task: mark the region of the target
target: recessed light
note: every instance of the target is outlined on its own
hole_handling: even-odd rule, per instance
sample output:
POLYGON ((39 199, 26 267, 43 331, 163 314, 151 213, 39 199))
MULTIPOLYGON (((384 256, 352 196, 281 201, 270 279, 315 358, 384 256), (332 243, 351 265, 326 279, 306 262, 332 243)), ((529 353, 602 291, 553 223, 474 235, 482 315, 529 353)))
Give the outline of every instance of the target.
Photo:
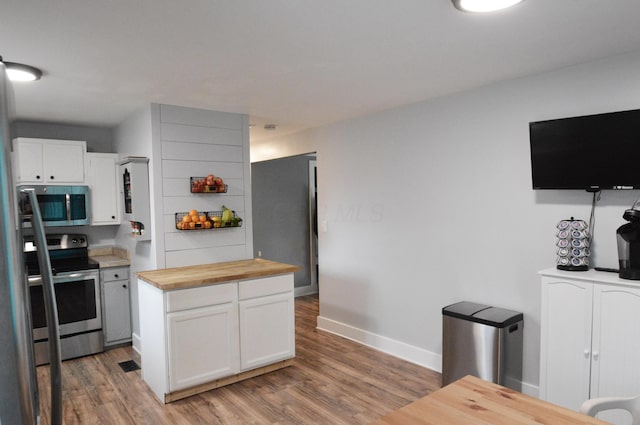
POLYGON ((0 55, 0 62, 3 62, 5 66, 8 78, 12 81, 34 81, 40 79, 42 75, 42 71, 37 68, 28 65, 12 62, 4 61, 0 55))
POLYGON ((468 12, 482 13, 491 12, 507 8, 516 5, 524 0, 451 0, 456 8, 463 11, 468 12))

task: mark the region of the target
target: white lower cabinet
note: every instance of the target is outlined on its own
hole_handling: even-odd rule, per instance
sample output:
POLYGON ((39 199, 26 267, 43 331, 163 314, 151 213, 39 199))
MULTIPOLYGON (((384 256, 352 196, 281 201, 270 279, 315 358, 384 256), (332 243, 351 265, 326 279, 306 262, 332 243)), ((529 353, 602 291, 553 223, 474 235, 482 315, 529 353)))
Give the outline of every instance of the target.
POLYGON ((104 345, 108 346, 130 342, 132 338, 131 319, 129 277, 129 267, 118 267, 116 268, 108 268, 101 271, 103 324, 104 345))
POLYGON ((294 300, 289 292, 252 299, 239 301, 240 324, 241 370, 246 370, 293 357, 295 349, 294 307, 294 300))
POLYGON ((170 391, 174 391, 205 383, 226 376, 237 373, 239 368, 238 356, 237 307, 232 303, 218 305, 167 314, 169 365, 169 385, 170 391))
POLYGON ((203 386, 219 379, 235 375, 242 379, 242 373, 294 357, 295 353, 293 273, 234 282, 227 282, 191 288, 163 291, 139 279, 140 322, 142 345, 142 377, 164 403, 179 398, 174 393, 200 386, 202 391, 208 389, 203 386))
MULTIPOLYGON (((640 307, 640 287, 632 281, 625 281, 605 272, 574 272, 575 279, 570 272, 542 271, 541 357, 540 398, 577 411, 583 402, 589 398, 613 396, 631 396, 640 395, 640 307)), ((611 412, 602 414, 601 418, 615 424, 629 423, 624 413, 611 412)))

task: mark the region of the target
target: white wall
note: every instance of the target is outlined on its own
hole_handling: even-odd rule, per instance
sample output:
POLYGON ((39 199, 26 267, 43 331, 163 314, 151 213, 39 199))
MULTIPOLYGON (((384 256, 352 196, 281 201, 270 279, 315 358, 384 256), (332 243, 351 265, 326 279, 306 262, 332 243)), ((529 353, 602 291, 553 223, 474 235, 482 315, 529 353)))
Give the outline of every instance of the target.
MULTIPOLYGON (((156 245, 154 207, 152 202, 151 207, 151 217, 152 225, 146 230, 152 232, 150 241, 138 242, 131 237, 131 228, 128 222, 122 222, 116 235, 116 245, 129 250, 131 259, 130 274, 130 285, 133 343, 134 349, 140 353, 141 346, 140 337, 140 329, 138 313, 138 293, 136 273, 140 271, 157 269, 155 250, 156 245)), ((130 156, 137 156, 152 157, 152 122, 153 106, 144 108, 117 127, 114 133, 114 151, 118 153, 120 158, 130 156)), ((151 160, 149 164, 150 176, 150 196, 153 200, 154 193, 153 166, 151 160)))
MULTIPOLYGON (((525 391, 535 394, 538 382, 540 303, 538 270, 555 266, 555 224, 566 217, 589 219, 591 195, 582 191, 532 191, 531 186, 528 123, 537 120, 640 108, 640 54, 636 53, 506 82, 344 122, 251 147, 253 161, 316 151, 318 164, 320 299, 319 326, 377 347, 439 371, 441 366, 441 307, 463 299, 521 311, 525 313, 524 373, 525 391)), ((617 267, 615 229, 624 222, 620 215, 639 195, 637 191, 621 192, 605 191, 597 209, 593 261, 601 267, 617 267)))
POLYGON ((136 273, 140 271, 249 258, 253 257, 252 232, 248 124, 248 116, 167 105, 151 104, 122 123, 115 131, 114 149, 120 157, 133 156, 144 156, 149 158, 150 209, 151 213, 151 241, 137 241, 130 236, 129 222, 122 223, 116 236, 116 244, 128 249, 131 254, 131 295, 133 346, 139 352, 141 347, 136 273), (180 232, 175 229, 174 221, 175 213, 195 209, 202 211, 220 210, 223 204, 236 211, 243 220, 243 228, 204 231, 180 232), (224 195, 191 194, 189 188, 189 176, 205 176, 210 173, 221 175, 229 185, 229 192, 224 195))
POLYGON ((157 199, 156 213, 162 224, 160 230, 158 267, 172 267, 253 258, 248 126, 248 119, 246 115, 219 112, 165 105, 160 105, 158 140, 159 154, 154 161, 161 169, 158 187, 162 187, 161 198, 157 199), (243 220, 243 227, 194 231, 178 231, 175 226, 175 213, 184 212, 194 209, 201 211, 221 211, 223 205, 235 211, 243 220), (228 187, 227 194, 190 193, 190 177, 206 177, 209 173, 223 178, 228 187))

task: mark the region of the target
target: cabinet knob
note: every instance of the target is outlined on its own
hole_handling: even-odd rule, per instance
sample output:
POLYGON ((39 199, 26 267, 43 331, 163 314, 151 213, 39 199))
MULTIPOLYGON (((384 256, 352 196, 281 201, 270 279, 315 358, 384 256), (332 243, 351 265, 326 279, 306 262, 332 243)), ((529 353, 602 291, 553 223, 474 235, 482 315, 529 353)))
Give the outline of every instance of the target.
POLYGON ((584 352, 584 354, 585 358, 589 358, 590 354, 590 350, 589 349, 585 349, 584 352))
POLYGON ((54 178, 53 174, 51 177, 50 175, 50 179, 53 180, 54 178))
POLYGON ((120 276, 118 274, 114 274, 114 277, 117 278, 120 276))
POLYGON ((40 178, 40 176, 38 175, 36 175, 36 179, 39 180, 40 178))
POLYGON ((126 286, 128 285, 124 284, 121 286, 126 289, 128 287, 126 286))
POLYGON ((599 353, 598 351, 594 351, 593 354, 593 359, 597 361, 599 358, 599 353))
POLYGON ((111 216, 112 219, 115 219, 115 216, 111 216))

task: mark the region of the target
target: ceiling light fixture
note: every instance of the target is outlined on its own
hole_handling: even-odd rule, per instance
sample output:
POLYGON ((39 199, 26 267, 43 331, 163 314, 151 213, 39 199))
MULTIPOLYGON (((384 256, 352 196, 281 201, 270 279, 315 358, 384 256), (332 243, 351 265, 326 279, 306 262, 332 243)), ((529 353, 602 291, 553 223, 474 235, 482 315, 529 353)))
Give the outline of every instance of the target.
POLYGON ((468 12, 483 13, 491 12, 507 8, 516 5, 524 0, 451 0, 456 8, 462 11, 468 12))
POLYGON ((28 65, 17 63, 4 61, 0 55, 0 62, 4 63, 6 70, 8 78, 12 81, 32 81, 39 80, 42 75, 42 71, 39 69, 28 65))

